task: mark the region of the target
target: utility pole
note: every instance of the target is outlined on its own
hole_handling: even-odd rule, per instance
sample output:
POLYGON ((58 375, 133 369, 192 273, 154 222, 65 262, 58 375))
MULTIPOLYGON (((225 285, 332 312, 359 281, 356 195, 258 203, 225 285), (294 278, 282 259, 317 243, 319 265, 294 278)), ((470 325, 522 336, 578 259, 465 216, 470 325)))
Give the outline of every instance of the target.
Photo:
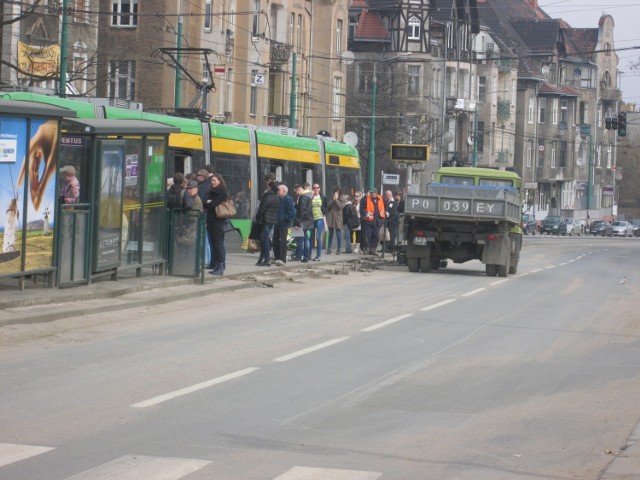
POLYGON ((182 4, 182 0, 178 0, 178 24, 177 28, 176 51, 176 62, 177 64, 175 74, 174 108, 180 108, 181 102, 180 98, 181 82, 181 71, 180 67, 181 63, 182 35, 183 27, 182 4))
POLYGON ((62 16, 61 35, 60 44, 61 42, 60 51, 61 56, 60 65, 59 88, 58 94, 63 99, 66 95, 66 83, 67 69, 68 55, 67 48, 68 26, 68 0, 63 0, 62 5, 62 16))

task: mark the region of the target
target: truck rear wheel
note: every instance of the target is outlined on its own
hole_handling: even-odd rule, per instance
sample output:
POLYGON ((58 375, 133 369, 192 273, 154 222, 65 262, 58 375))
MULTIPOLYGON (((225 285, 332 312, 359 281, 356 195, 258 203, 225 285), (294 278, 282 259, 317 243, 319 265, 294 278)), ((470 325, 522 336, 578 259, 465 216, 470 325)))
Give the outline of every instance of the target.
POLYGON ((414 273, 420 271, 420 259, 417 257, 407 257, 407 263, 409 271, 414 273))
POLYGON ((493 277, 497 275, 498 271, 498 266, 494 264, 487 264, 485 265, 486 275, 492 277, 493 277))
POLYGON ((430 258, 426 258, 422 257, 420 261, 420 266, 422 273, 430 273, 432 270, 432 262, 430 258))

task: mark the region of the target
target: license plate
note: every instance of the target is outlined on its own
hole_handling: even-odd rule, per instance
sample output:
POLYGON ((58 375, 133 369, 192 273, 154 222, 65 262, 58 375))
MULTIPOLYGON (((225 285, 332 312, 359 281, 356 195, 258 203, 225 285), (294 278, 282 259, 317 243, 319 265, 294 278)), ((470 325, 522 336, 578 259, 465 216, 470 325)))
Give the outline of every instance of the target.
POLYGON ((413 244, 415 245, 422 246, 426 246, 427 244, 427 238, 425 237, 414 237, 413 244))

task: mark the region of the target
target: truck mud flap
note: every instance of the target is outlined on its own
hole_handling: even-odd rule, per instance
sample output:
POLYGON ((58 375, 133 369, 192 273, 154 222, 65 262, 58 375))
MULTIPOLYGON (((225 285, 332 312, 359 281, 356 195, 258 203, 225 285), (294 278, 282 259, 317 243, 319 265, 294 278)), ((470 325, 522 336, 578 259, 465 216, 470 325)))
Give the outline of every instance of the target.
POLYGON ((482 259, 483 264, 502 265, 507 265, 511 255, 511 242, 508 235, 488 235, 484 244, 482 259))

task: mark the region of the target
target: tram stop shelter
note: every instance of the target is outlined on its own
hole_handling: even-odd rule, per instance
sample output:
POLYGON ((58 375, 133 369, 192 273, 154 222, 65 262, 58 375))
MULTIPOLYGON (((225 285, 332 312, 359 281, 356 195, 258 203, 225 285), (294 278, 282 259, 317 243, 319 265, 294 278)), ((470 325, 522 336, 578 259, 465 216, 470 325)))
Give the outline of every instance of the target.
POLYGON ((147 120, 120 120, 64 118, 61 123, 59 166, 65 169, 72 166, 80 185, 80 193, 77 204, 58 203, 59 227, 56 231, 59 247, 57 251, 57 286, 68 286, 89 283, 98 277, 109 276, 115 281, 121 272, 132 271, 140 277, 145 267, 150 267, 153 272, 164 273, 167 260, 165 190, 167 174, 167 152, 168 134, 179 132, 178 128, 147 120))

